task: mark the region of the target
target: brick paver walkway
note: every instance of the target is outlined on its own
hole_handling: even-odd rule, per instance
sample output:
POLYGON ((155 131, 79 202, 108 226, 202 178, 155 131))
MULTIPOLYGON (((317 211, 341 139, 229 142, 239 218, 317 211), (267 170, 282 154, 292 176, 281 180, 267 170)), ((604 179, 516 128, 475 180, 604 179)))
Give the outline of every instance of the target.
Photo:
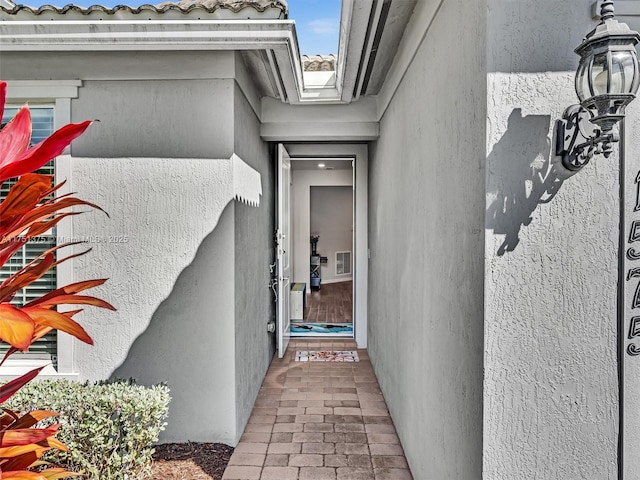
POLYGON ((366 350, 358 350, 360 363, 295 362, 295 350, 356 350, 353 340, 291 340, 286 357, 273 360, 257 399, 247 426, 224 474, 223 480, 412 480, 411 475, 366 350))

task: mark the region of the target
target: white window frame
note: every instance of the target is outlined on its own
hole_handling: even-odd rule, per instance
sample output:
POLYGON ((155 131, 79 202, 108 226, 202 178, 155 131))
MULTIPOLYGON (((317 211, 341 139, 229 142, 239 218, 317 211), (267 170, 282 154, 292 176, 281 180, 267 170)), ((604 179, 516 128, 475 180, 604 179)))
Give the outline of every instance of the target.
MULTIPOLYGON (((31 104, 46 104, 54 106, 54 131, 71 122, 71 100, 78 97, 78 91, 82 84, 82 80, 54 80, 48 81, 15 80, 7 82, 7 104, 21 104, 27 102, 31 104)), ((67 378, 73 380, 77 380, 79 376, 75 363, 75 350, 77 340, 68 334, 58 331, 57 346, 57 370, 53 368, 49 360, 35 359, 15 359, 10 357, 0 369, 0 379, 9 379, 23 374, 33 368, 46 365, 38 378, 67 378)), ((55 165, 55 180, 56 184, 66 179, 68 183, 59 191, 59 195, 72 192, 72 172, 70 156, 66 150, 62 155, 56 158, 55 165)), ((67 285, 74 281, 74 258, 57 266, 57 288, 67 285)), ((73 238, 72 221, 69 217, 57 224, 57 237, 62 238, 73 238)))

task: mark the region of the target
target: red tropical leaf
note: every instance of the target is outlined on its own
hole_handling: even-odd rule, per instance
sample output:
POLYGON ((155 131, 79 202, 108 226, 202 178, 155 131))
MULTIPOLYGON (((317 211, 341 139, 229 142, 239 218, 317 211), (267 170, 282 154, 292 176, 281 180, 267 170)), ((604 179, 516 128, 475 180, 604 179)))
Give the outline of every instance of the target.
POLYGON ((52 177, 48 175, 43 175, 30 173, 22 176, 10 189, 5 199, 0 204, 0 218, 5 219, 11 216, 21 215, 29 211, 35 207, 44 194, 49 191, 52 181, 52 177))
POLYGON ((59 213, 57 214, 49 220, 44 221, 33 224, 29 229, 27 234, 29 238, 36 237, 52 229, 56 225, 63 219, 70 216, 78 215, 83 212, 67 212, 63 213, 59 213))
MULTIPOLYGON (((5 447, 0 447, 0 458, 4 459, 17 457, 34 452, 38 455, 38 459, 46 450, 53 448, 63 451, 69 451, 68 447, 54 437, 49 437, 37 443, 33 443, 24 445, 5 447)), ((25 468, 31 465, 37 458, 27 465, 21 465, 13 468, 25 468)), ((0 466, 2 469, 7 468, 3 462, 0 466)))
MULTIPOLYGON (((32 344, 53 330, 53 328, 40 325, 36 325, 34 331, 31 343, 32 344)), ((19 350, 14 347, 13 346, 9 348, 0 362, 1 367, 4 363, 10 356, 19 350)), ((64 314, 70 317, 74 314, 81 310, 76 310, 70 314, 66 313, 64 314)))
POLYGON ((38 463, 38 459, 47 451, 50 450, 50 447, 44 447, 37 445, 30 448, 26 446, 20 447, 9 447, 8 453, 14 454, 10 457, 5 457, 0 463, 0 469, 13 471, 26 469, 38 463))
POLYGON ((0 304, 0 338, 18 349, 25 350, 29 347, 34 331, 35 325, 33 321, 30 317, 15 307, 9 304, 0 304))
POLYGON ((23 312, 30 316, 33 321, 39 326, 41 325, 65 332, 92 346, 93 341, 84 329, 76 322, 69 317, 56 311, 44 308, 32 307, 27 308, 23 308, 23 312))
MULTIPOLYGON (((43 199, 50 196, 51 195, 59 189, 65 184, 66 184, 66 179, 54 186, 42 194, 43 199)), ((70 193, 69 194, 61 195, 56 197, 52 197, 48 200, 44 202, 47 203, 63 197, 64 196, 68 196, 73 194, 70 193)))
POLYGON ((95 204, 72 197, 68 197, 55 202, 42 205, 35 208, 17 221, 6 227, 0 228, 0 245, 6 244, 13 241, 35 223, 42 221, 56 214, 60 210, 71 207, 83 205, 98 209, 106 214, 104 210, 95 204))
POLYGON ((78 304, 89 305, 108 309, 114 311, 117 309, 105 301, 95 297, 79 295, 59 295, 59 296, 48 299, 42 302, 38 299, 30 303, 43 307, 47 307, 64 304, 78 304))
POLYGON ((53 417, 58 415, 56 412, 43 410, 36 410, 27 413, 10 425, 10 429, 18 429, 29 428, 33 426, 39 422, 45 419, 53 417))
POLYGON ((0 447, 21 446, 40 442, 56 434, 57 431, 60 425, 59 424, 46 428, 39 429, 33 428, 11 429, 6 431, 0 432, 0 447))
MULTIPOLYGON (((4 128, 0 131, 0 172, 8 167, 29 148, 32 128, 30 112, 28 106, 23 106, 13 119, 6 124, 4 128)), ((2 181, 8 177, 1 179, 2 181)), ((31 170, 22 173, 27 173, 31 170)))
POLYGON ((42 475, 48 480, 55 480, 69 477, 74 476, 82 476, 84 473, 68 472, 61 468, 54 468, 50 469, 43 470, 39 473, 42 475))
POLYGON ((73 283, 50 292, 35 300, 26 304, 25 307, 29 307, 60 295, 67 295, 76 294, 88 289, 99 286, 105 283, 108 279, 95 279, 97 280, 80 281, 82 282, 73 283))
POLYGON ((69 451, 69 448, 64 444, 58 440, 54 437, 51 437, 41 442, 39 442, 39 445, 43 447, 54 448, 58 450, 65 451, 65 452, 69 451))
POLYGON ((43 260, 37 263, 30 263, 24 268, 8 277, 0 286, 0 301, 6 301, 17 291, 31 284, 40 278, 49 271, 55 260, 53 254, 48 254, 43 260))
POLYGON ((0 418, 0 425, 1 425, 3 429, 16 422, 19 418, 19 414, 8 409, 4 408, 3 409, 3 413, 1 417, 0 418))
POLYGON ((2 473, 2 480, 47 480, 47 478, 40 473, 36 472, 24 471, 9 471, 2 473))
MULTIPOLYGON (((44 366, 31 370, 31 371, 1 386, 0 387, 0 403, 2 403, 12 396, 23 386, 37 376, 44 366)), ((0 454, 0 458, 5 456, 0 454)))
POLYGON ((64 150, 73 140, 79 136, 91 125, 92 121, 87 121, 77 124, 69 124, 64 126, 42 141, 18 156, 1 163, 0 172, 0 182, 12 177, 19 176, 37 170, 53 158, 61 154, 64 150))
MULTIPOLYGON (((45 257, 45 256, 63 248, 74 245, 80 244, 85 242, 70 242, 62 244, 57 245, 48 249, 48 250, 42 252, 32 260, 33 261, 29 263, 35 263, 40 259, 45 257)), ((9 246, 3 249, 0 245, 0 261, 5 254, 10 250, 9 246)), ((56 262, 53 266, 61 262, 62 260, 56 262)), ((18 244, 23 245, 23 241, 18 244)))

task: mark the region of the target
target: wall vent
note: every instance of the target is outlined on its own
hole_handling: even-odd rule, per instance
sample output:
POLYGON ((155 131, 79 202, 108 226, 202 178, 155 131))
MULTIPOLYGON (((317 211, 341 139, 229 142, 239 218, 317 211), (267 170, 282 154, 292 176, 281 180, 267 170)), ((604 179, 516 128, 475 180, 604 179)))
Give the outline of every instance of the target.
POLYGON ((342 252, 336 252, 336 260, 335 265, 336 275, 351 275, 351 251, 344 251, 342 252))

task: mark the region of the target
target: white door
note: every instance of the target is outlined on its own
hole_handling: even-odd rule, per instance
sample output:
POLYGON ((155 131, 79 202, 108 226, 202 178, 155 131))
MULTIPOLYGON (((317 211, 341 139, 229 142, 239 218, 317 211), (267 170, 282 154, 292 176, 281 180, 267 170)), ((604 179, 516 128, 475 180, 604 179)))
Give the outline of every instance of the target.
POLYGON ((276 209, 277 215, 276 236, 278 288, 277 321, 278 343, 278 355, 281 359, 284 355, 290 339, 290 281, 291 265, 290 261, 291 255, 290 200, 291 168, 290 156, 282 144, 278 144, 277 174, 277 190, 276 209))

